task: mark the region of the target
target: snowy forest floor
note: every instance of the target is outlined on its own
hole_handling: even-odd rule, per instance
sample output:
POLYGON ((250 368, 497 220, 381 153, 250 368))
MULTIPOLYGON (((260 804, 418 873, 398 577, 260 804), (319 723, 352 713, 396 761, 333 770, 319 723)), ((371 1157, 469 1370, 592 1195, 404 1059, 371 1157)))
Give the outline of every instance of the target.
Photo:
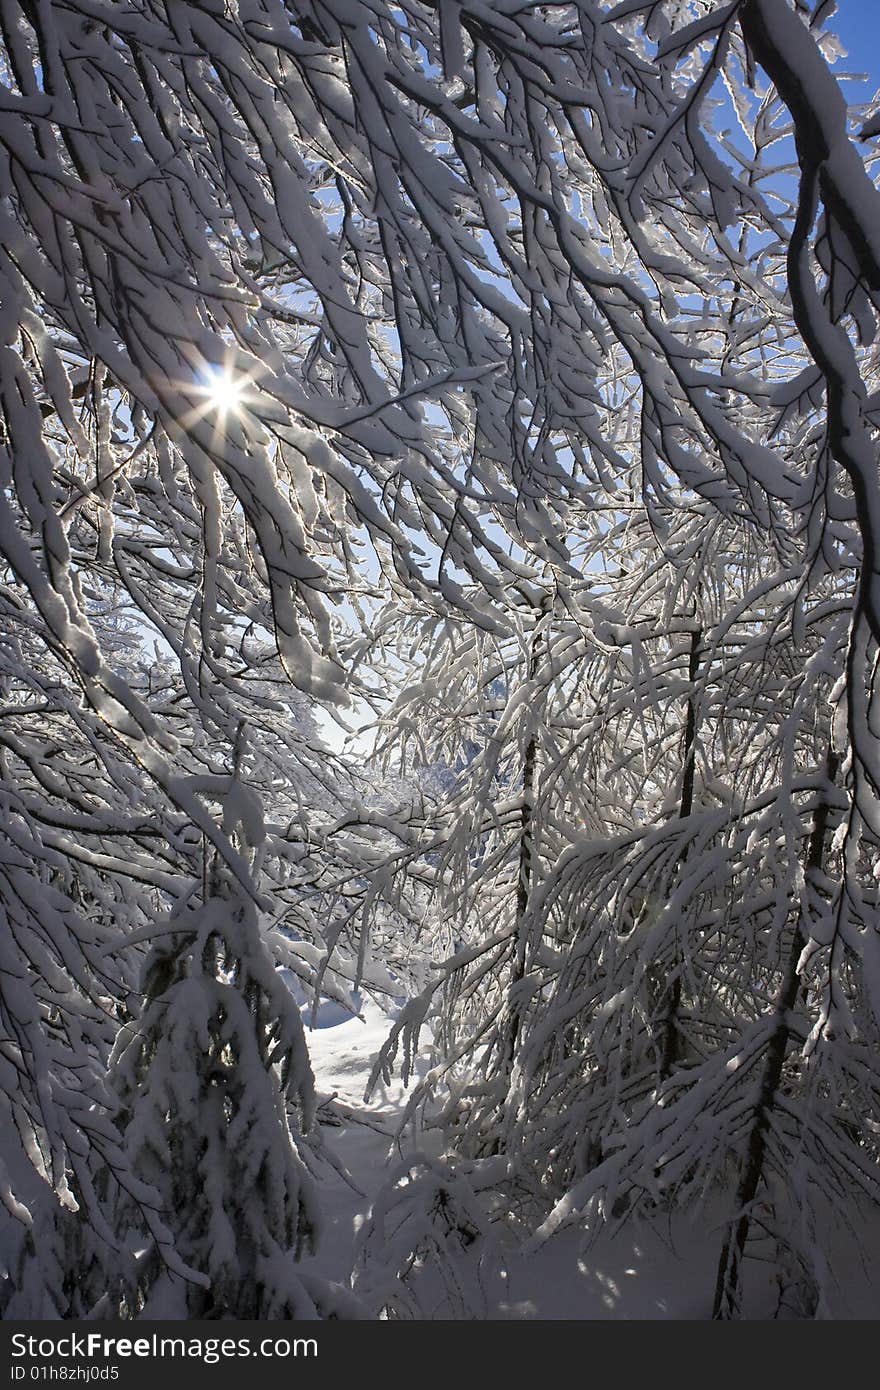
MULTIPOLYGON (((672 1219, 659 1217, 656 1224, 630 1223, 614 1236, 601 1240, 583 1256, 577 1231, 567 1231, 552 1239, 540 1252, 526 1256, 510 1251, 502 1294, 489 1301, 488 1316, 493 1319, 704 1320, 711 1316, 723 1210, 719 1202, 717 1217, 704 1209, 692 1221, 678 1213, 672 1219)), ((369 999, 363 1000, 362 1019, 345 1017, 336 1005, 324 1002, 308 1041, 319 1095, 332 1095, 356 1116, 350 1123, 322 1125, 322 1144, 349 1173, 360 1193, 333 1172, 322 1181, 324 1227, 317 1254, 303 1261, 303 1269, 346 1284, 351 1267, 356 1228, 390 1169, 407 1155, 392 1138, 406 1093, 399 1081, 378 1089, 369 1106, 362 1101, 373 1060, 388 1032, 391 1020, 369 999)), ((880 1285, 875 1261, 873 1278, 844 1231, 836 1228, 829 1263, 833 1271, 820 1314, 834 1319, 875 1318, 880 1307, 880 1285)), ((774 1263, 747 1260, 745 1317, 756 1319, 776 1317, 780 1291, 774 1263)), ((880 1251, 880 1224, 867 1244, 880 1251)))

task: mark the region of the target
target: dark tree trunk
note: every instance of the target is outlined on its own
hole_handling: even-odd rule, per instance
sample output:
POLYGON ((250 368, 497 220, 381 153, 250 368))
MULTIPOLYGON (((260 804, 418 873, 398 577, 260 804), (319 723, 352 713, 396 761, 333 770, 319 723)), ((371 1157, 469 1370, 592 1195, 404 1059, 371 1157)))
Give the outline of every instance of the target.
MULTIPOLYGON (((503 1091, 506 1104, 522 1023, 522 1001, 516 998, 517 989, 526 975, 529 935, 528 911, 536 864, 535 811, 539 766, 539 742, 537 732, 533 731, 528 738, 524 754, 517 883, 516 888, 516 935, 514 961, 511 971, 503 1053, 503 1091)), ((542 625, 549 610, 549 600, 545 600, 541 606, 529 654, 528 679, 530 683, 537 680, 547 646, 546 633, 542 625)))
MULTIPOLYGON (((687 703, 683 744, 683 765, 678 817, 681 821, 690 816, 693 808, 696 756, 697 716, 697 697, 696 684, 699 671, 702 629, 696 627, 691 634, 688 668, 689 692, 687 703)), ((678 1018, 681 1000, 683 963, 677 956, 673 963, 674 976, 664 992, 660 1007, 661 1022, 661 1046, 660 1081, 667 1079, 678 1059, 680 1041, 678 1018)))
MULTIPOLYGON (((783 977, 774 1007, 774 1023, 770 1036, 736 1196, 736 1216, 730 1228, 720 1256, 712 1318, 726 1320, 739 1315, 742 1276, 741 1268, 751 1223, 751 1210, 763 1178, 767 1130, 787 1055, 790 1035, 788 1016, 796 1004, 799 984, 798 961, 807 938, 806 925, 807 903, 802 901, 783 977)), ((831 806, 824 797, 814 811, 806 858, 806 885, 823 868, 826 837, 831 806)), ((828 782, 833 783, 838 767, 838 756, 829 750, 826 767, 828 782)))

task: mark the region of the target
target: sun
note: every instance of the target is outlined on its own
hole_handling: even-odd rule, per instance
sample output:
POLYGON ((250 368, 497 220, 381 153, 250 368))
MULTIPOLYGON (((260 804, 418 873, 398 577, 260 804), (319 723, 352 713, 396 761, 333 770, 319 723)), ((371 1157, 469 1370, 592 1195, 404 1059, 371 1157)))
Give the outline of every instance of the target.
POLYGON ((239 413, 243 403, 243 395, 249 383, 246 377, 236 377, 226 369, 214 369, 204 387, 205 399, 208 408, 215 411, 222 416, 231 413, 239 413))
POLYGON ((213 433, 212 447, 219 447, 234 421, 243 421, 249 411, 258 408, 260 397, 258 381, 262 373, 261 365, 248 363, 249 370, 235 361, 231 352, 224 362, 203 361, 186 383, 175 383, 189 395, 193 407, 181 418, 185 428, 194 429, 205 423, 213 433))

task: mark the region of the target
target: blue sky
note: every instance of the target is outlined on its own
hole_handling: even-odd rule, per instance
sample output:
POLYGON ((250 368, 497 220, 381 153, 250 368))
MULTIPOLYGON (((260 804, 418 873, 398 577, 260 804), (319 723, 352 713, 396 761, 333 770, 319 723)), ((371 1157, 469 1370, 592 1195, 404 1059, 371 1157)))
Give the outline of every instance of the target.
MULTIPOLYGON (((870 99, 880 84, 880 0, 838 0, 837 13, 827 22, 827 28, 841 36, 849 51, 847 70, 865 72, 870 80, 864 84, 864 99, 870 99)), ((850 101, 859 94, 850 90, 848 94, 850 101)))

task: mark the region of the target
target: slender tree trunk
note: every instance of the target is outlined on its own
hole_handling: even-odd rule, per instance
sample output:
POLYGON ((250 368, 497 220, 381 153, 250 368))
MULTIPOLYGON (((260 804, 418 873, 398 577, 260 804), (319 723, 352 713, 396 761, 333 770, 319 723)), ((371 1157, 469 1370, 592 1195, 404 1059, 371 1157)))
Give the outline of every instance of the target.
MULTIPOLYGON (((538 737, 533 733, 528 740, 524 756, 520 840, 516 903, 517 938, 514 965, 511 973, 510 990, 514 991, 524 977, 526 968, 528 937, 527 916, 535 864, 534 818, 538 755, 538 737)), ((506 1077, 509 1081, 521 1024, 521 1009, 513 998, 509 1005, 509 1019, 506 1055, 506 1077)))
MULTIPOLYGON (((516 938, 514 959, 510 978, 503 1050, 503 1090, 506 1106, 522 1023, 522 1003, 515 994, 526 973, 529 935, 528 911, 536 864, 535 808, 539 768, 539 742, 537 729, 529 734, 524 753, 517 882, 516 887, 516 938)), ((545 599, 541 606, 529 653, 528 679, 530 683, 538 678, 547 645, 546 633, 542 625, 549 611, 550 599, 545 599)))
MULTIPOLYGON (((805 924, 807 912, 806 902, 802 900, 783 978, 774 1008, 774 1024, 770 1037, 736 1197, 736 1210, 739 1214, 732 1223, 719 1260, 712 1318, 725 1320, 739 1316, 741 1290, 741 1268, 751 1223, 751 1209, 763 1177, 767 1130, 787 1055, 790 1035, 788 1016, 796 1003, 799 984, 797 965, 807 937, 805 924)), ((814 811, 806 859, 806 882, 822 870, 830 809, 829 801, 823 798, 814 811)), ((828 782, 833 783, 838 767, 838 755, 829 750, 826 766, 828 782)))
MULTIPOLYGON (((696 756, 697 716, 696 704, 697 700, 696 684, 699 671, 702 629, 697 627, 691 633, 688 667, 689 693, 687 702, 683 746, 683 766, 678 819, 683 820, 690 816, 693 808, 696 756)), ((678 1021, 682 987, 681 970, 684 964, 677 953, 673 963, 674 977, 664 992, 661 1004, 661 1046, 660 1079, 665 1081, 678 1059, 680 1039, 678 1021)), ((686 862, 683 855, 680 864, 686 862)))

